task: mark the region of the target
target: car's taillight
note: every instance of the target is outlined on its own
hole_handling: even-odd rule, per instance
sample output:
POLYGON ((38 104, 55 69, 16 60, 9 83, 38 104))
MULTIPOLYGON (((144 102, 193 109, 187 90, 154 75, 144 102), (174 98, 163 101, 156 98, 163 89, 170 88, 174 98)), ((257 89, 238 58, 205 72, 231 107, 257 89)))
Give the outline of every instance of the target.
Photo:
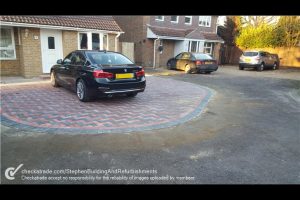
POLYGON ((104 72, 103 70, 96 70, 93 72, 93 76, 96 78, 109 78, 110 79, 114 77, 114 75, 113 74, 108 72, 104 72))
POLYGON ((260 57, 256 57, 253 59, 257 60, 260 60, 260 57))
POLYGON ((137 72, 136 71, 136 76, 139 77, 145 76, 145 72, 143 68, 142 70, 141 70, 137 72))
POLYGON ((202 65, 204 63, 202 61, 198 60, 196 61, 196 65, 202 65))

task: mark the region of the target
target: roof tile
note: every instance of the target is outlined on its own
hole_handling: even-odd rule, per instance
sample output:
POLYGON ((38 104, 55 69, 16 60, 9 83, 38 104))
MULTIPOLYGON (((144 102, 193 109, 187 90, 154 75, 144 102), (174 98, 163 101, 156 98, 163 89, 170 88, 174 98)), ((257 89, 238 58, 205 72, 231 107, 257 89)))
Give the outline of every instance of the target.
POLYGON ((115 21, 112 16, 83 16, 79 15, 75 16, 60 16, 56 15, 50 16, 21 16, 10 15, 6 16, 0 15, 0 21, 9 22, 24 23, 35 24, 44 25, 63 26, 70 27, 83 28, 100 30, 117 31, 122 31, 121 29, 115 21))

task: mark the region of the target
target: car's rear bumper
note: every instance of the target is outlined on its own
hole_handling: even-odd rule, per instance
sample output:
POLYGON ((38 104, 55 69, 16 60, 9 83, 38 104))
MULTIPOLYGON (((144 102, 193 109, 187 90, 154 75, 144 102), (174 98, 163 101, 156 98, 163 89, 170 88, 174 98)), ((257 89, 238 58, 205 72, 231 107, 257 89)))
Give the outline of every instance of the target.
POLYGON ((205 65, 200 65, 196 66, 197 73, 198 72, 210 72, 217 71, 218 67, 218 65, 212 64, 209 64, 205 65))
POLYGON ((97 83, 93 88, 93 92, 98 94, 99 95, 103 94, 106 95, 113 94, 132 93, 144 92, 146 85, 146 81, 144 77, 143 79, 139 81, 127 82, 121 82, 107 83, 109 82, 103 83, 97 83))
POLYGON ((239 63, 239 67, 248 68, 256 68, 260 66, 260 64, 258 63, 253 64, 251 63, 239 63))

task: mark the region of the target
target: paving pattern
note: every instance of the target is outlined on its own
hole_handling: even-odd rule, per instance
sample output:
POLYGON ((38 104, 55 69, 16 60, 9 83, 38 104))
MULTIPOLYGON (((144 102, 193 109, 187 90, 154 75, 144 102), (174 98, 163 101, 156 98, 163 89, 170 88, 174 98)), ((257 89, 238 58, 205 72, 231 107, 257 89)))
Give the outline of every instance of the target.
POLYGON ((141 131, 171 127, 187 121, 199 115, 208 102, 213 93, 210 89, 195 84, 152 76, 147 78, 147 84, 145 92, 139 94, 133 98, 124 97, 104 98, 98 99, 92 102, 83 103, 78 100, 76 94, 63 88, 54 88, 47 82, 34 84, 12 85, 1 86, 1 122, 3 125, 33 131, 55 133, 86 134, 109 133, 124 133, 134 131, 141 131))

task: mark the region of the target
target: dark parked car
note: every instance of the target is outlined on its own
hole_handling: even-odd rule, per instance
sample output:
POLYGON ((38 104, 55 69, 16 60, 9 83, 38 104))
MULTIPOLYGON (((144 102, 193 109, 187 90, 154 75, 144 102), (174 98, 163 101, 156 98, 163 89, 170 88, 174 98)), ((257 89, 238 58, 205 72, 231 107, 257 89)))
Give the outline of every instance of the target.
POLYGON ((202 53, 198 53, 182 52, 175 57, 168 60, 167 64, 167 68, 170 69, 178 69, 183 70, 187 73, 197 72, 204 73, 210 73, 217 70, 218 66, 216 60, 214 59, 209 55, 202 53))
POLYGON ((88 101, 97 96, 106 96, 110 97, 116 94, 125 94, 130 97, 136 96, 138 92, 144 92, 146 85, 145 72, 141 66, 138 66, 125 56, 117 52, 105 51, 79 50, 71 52, 64 60, 61 59, 57 61, 57 65, 54 65, 51 69, 51 82, 54 87, 61 86, 67 87, 76 92, 80 101, 88 101))
POLYGON ((263 51, 245 51, 241 56, 239 62, 239 69, 242 70, 245 68, 253 68, 257 70, 258 71, 262 71, 266 68, 271 68, 274 70, 278 69, 280 64, 280 60, 277 54, 270 54, 269 52, 263 51))

